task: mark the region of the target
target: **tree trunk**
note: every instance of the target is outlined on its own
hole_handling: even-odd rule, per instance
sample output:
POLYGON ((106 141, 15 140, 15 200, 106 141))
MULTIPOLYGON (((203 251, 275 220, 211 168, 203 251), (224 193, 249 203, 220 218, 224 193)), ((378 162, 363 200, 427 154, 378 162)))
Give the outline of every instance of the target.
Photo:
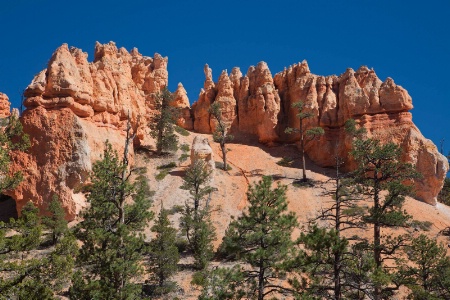
POLYGON ((304 141, 303 122, 302 118, 301 120, 300 118, 300 139, 301 143, 302 161, 302 170, 303 172, 302 181, 305 182, 307 181, 306 172, 306 163, 305 156, 304 141))
MULTIPOLYGON (((341 258, 341 254, 339 250, 337 250, 334 255, 334 296, 335 300, 341 299, 341 284, 340 280, 341 258)), ((337 161, 336 166, 336 189, 335 193, 336 205, 336 210, 335 221, 336 219, 335 227, 336 233, 338 237, 338 241, 340 242, 340 216, 341 212, 340 201, 341 200, 339 192, 340 188, 339 171, 339 164, 337 161)))
MULTIPOLYGON (((377 269, 381 267, 382 263, 381 258, 381 238, 380 225, 379 220, 376 219, 374 222, 374 250, 373 248, 374 258, 377 269)), ((374 178, 374 212, 378 218, 380 206, 379 199, 379 183, 377 179, 378 175, 375 171, 374 178)), ((374 300, 379 300, 381 296, 381 286, 377 283, 374 290, 374 300)))
POLYGON ((223 159, 223 167, 224 171, 227 171, 228 170, 227 165, 226 151, 226 147, 225 143, 221 143, 221 147, 223 159))
POLYGON ((258 285, 258 300, 263 300, 264 298, 264 272, 263 261, 264 260, 260 259, 259 265, 260 269, 259 267, 258 285))

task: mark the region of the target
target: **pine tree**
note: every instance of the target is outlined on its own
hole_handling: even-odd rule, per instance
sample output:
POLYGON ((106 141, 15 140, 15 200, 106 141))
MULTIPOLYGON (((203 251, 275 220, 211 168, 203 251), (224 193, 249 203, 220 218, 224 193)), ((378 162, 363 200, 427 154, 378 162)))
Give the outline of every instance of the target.
POLYGON ((43 218, 43 223, 47 228, 51 230, 51 241, 54 246, 58 241, 64 234, 68 232, 68 224, 65 218, 65 213, 63 208, 56 195, 55 194, 52 200, 48 206, 48 210, 51 215, 43 218))
POLYGON ((26 151, 30 146, 29 136, 23 133, 23 127, 18 118, 13 114, 7 121, 6 127, 1 128, 0 133, 0 173, 1 177, 0 184, 0 194, 5 190, 13 189, 22 181, 23 177, 20 171, 10 174, 11 151, 26 151))
POLYGON ((171 226, 171 224, 168 218, 168 211, 162 208, 156 221, 155 225, 151 228, 152 232, 156 233, 156 237, 150 242, 150 254, 148 263, 150 272, 153 280, 157 285, 156 294, 163 294, 171 291, 176 285, 172 282, 168 282, 168 279, 177 272, 177 264, 180 258, 179 256, 178 249, 175 244, 177 230, 171 226))
POLYGON ((8 224, 0 223, 0 272, 4 275, 0 279, 0 299, 55 299, 54 293, 59 293, 68 282, 74 266, 74 259, 77 249, 75 239, 68 233, 61 237, 54 248, 48 248, 44 242, 43 235, 44 228, 38 215, 38 210, 30 201, 22 210, 21 216, 17 220, 13 220, 8 224), (38 250, 42 248, 46 248, 44 254, 38 250), (7 237, 7 233, 12 236, 7 237))
POLYGON ((229 129, 222 118, 222 112, 219 103, 215 102, 210 106, 209 112, 216 120, 216 128, 213 134, 213 138, 215 142, 219 143, 222 152, 223 164, 223 170, 228 170, 227 159, 226 155, 227 151, 226 144, 234 139, 233 135, 229 134, 228 131, 229 129))
POLYGON ((231 268, 214 268, 208 272, 207 272, 204 280, 202 292, 198 299, 201 300, 227 300, 242 299, 245 295, 242 289, 243 274, 240 269, 238 265, 231 268))
POLYGON ((297 109, 298 112, 297 117, 299 120, 299 128, 291 128, 289 127, 285 129, 285 133, 289 134, 296 133, 300 133, 300 143, 302 162, 302 182, 307 182, 306 171, 305 145, 306 138, 311 139, 315 137, 320 136, 324 134, 323 128, 319 127, 314 127, 307 129, 305 126, 304 121, 314 117, 313 113, 305 111, 305 104, 303 101, 299 101, 292 104, 292 108, 297 109))
POLYGON ((361 198, 358 191, 353 188, 351 178, 346 177, 340 171, 343 160, 336 156, 336 174, 334 178, 329 181, 334 185, 323 194, 332 198, 331 203, 327 208, 323 209, 319 216, 309 221, 313 223, 306 233, 302 233, 298 242, 303 245, 306 253, 301 253, 300 261, 305 264, 310 281, 307 289, 310 294, 328 299, 342 299, 347 292, 356 288, 347 275, 351 271, 347 268, 348 264, 343 262, 353 259, 348 239, 341 234, 349 229, 360 228, 364 228, 364 224, 361 219, 361 210, 357 203, 361 198), (325 221, 332 228, 320 227, 315 223, 318 221, 325 221))
POLYGON ((155 102, 155 113, 152 120, 150 124, 151 136, 156 139, 156 151, 157 155, 161 155, 165 151, 176 151, 178 148, 178 137, 174 132, 174 128, 179 111, 176 107, 171 106, 171 102, 173 101, 173 97, 169 90, 166 88, 156 95, 155 102))
POLYGON ((407 226, 407 221, 411 218, 402 208, 406 196, 411 193, 412 187, 403 183, 419 177, 411 164, 400 162, 401 148, 390 141, 384 145, 378 139, 357 137, 353 143, 351 154, 357 163, 357 168, 353 174, 355 179, 373 204, 363 218, 364 222, 373 226, 373 243, 371 247, 376 268, 373 275, 374 285, 373 296, 375 300, 390 296, 393 291, 397 290, 401 283, 397 281, 396 275, 385 268, 383 262, 388 259, 395 260, 397 252, 405 245, 405 236, 382 236, 382 228, 403 226, 407 226), (385 195, 380 192, 384 190, 388 191, 385 195))
POLYGON ((440 279, 446 274, 450 274, 450 258, 446 257, 447 252, 443 245, 438 244, 434 239, 430 239, 426 235, 422 234, 412 240, 411 244, 407 248, 407 255, 410 263, 401 266, 401 271, 408 281, 408 286, 411 290, 410 299, 446 299, 450 297, 450 284, 440 279))
POLYGON ((81 213, 83 221, 78 224, 76 232, 78 238, 83 244, 77 259, 77 264, 81 269, 75 273, 70 293, 72 299, 134 299, 141 291, 141 287, 134 281, 143 271, 140 263, 144 250, 144 237, 143 230, 152 216, 149 210, 151 204, 148 186, 145 179, 132 183, 130 178, 132 174, 128 164, 128 146, 135 136, 130 134, 130 127, 129 123, 125 143, 123 158, 120 160, 116 152, 112 150, 112 145, 106 142, 102 159, 93 165, 93 172, 91 176, 91 184, 87 189, 87 202, 91 205, 81 213))
POLYGON ((247 196, 249 203, 248 211, 244 212, 239 218, 231 222, 226 232, 221 248, 221 252, 234 255, 250 266, 250 269, 245 268, 241 271, 243 276, 242 287, 246 289, 247 297, 261 300, 275 292, 285 293, 288 289, 279 284, 279 280, 285 276, 284 267, 292 257, 294 246, 291 236, 293 229, 298 225, 296 215, 292 212, 287 212, 286 186, 279 185, 273 190, 272 185, 272 177, 264 176, 260 182, 250 187, 247 196))
POLYGON ((188 190, 191 196, 191 201, 186 202, 184 211, 182 212, 181 225, 182 229, 185 234, 188 241, 189 247, 193 254, 195 261, 195 267, 201 270, 206 268, 213 256, 213 247, 212 242, 216 239, 215 230, 211 220, 209 202, 206 198, 215 190, 207 184, 209 183, 211 172, 203 160, 196 160, 186 172, 181 189, 188 190))

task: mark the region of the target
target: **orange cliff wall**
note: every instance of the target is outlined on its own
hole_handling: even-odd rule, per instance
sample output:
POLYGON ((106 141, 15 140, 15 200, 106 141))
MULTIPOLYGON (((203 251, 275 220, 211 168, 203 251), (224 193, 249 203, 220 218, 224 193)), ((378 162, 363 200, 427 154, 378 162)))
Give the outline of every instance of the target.
POLYGON ((297 112, 291 108, 292 104, 300 100, 305 102, 307 111, 312 112, 316 117, 307 120, 307 126, 322 126, 326 134, 317 140, 309 141, 306 146, 307 155, 318 165, 330 167, 334 166, 334 156, 343 157, 348 171, 356 166, 349 155, 353 138, 345 133, 344 127, 345 121, 352 118, 367 129, 369 137, 374 136, 384 141, 393 141, 403 148, 403 160, 414 164, 423 177, 415 182, 416 198, 434 205, 449 167, 446 158, 439 153, 435 145, 423 136, 412 121, 412 114, 408 111, 413 108, 411 97, 406 90, 389 78, 382 82, 372 69, 363 66, 356 71, 349 69, 339 76, 321 76, 310 73, 307 61, 293 65, 272 76, 267 64, 263 62, 249 68, 246 75, 242 75, 240 68, 234 68, 230 74, 222 72, 217 83, 212 81, 212 70, 206 65, 204 70, 206 79, 197 102, 192 105, 192 119, 188 121, 197 132, 210 133, 214 130, 214 122, 208 111, 210 104, 217 101, 225 112, 224 116, 232 131, 257 135, 261 143, 288 142, 298 141, 298 136, 284 134, 286 127, 298 127, 299 121, 296 117, 297 112))
MULTIPOLYGON (((44 213, 53 195, 57 195, 66 211, 68 219, 73 219, 85 204, 85 198, 78 190, 88 179, 89 173, 92 169, 92 163, 100 158, 104 150, 104 144, 107 139, 119 153, 123 152, 128 117, 137 135, 133 145, 147 145, 153 143, 148 133, 148 124, 152 117, 155 95, 168 85, 167 58, 156 53, 153 57, 142 56, 136 48, 129 52, 123 48, 118 49, 114 43, 105 44, 96 43, 95 47, 94 62, 88 62, 87 54, 76 48, 64 44, 54 52, 46 68, 36 75, 26 90, 24 104, 26 109, 21 117, 25 132, 30 135, 31 149, 26 153, 14 153, 12 170, 23 170, 25 179, 16 190, 6 192, 16 200, 18 212, 31 199, 44 213)), ((181 85, 177 95, 182 98, 181 85)), ((133 151, 130 150, 130 160, 133 161, 133 151)))

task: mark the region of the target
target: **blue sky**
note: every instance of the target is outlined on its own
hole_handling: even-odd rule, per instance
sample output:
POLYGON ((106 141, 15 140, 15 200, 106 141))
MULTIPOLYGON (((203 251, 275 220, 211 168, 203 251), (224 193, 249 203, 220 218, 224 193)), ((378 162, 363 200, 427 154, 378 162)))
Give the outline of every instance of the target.
POLYGON ((126 1, 103 1, 0 0, 0 14, 1 42, 0 53, 0 91, 8 94, 15 107, 20 106, 20 93, 30 82, 35 74, 44 68, 54 50, 63 43, 83 49, 92 61, 95 42, 105 43, 112 40, 120 47, 130 48, 137 47, 142 54, 151 56, 156 52, 169 57, 169 89, 174 90, 178 82, 183 82, 192 103, 196 100, 204 81, 203 66, 207 62, 213 70, 215 81, 222 71, 239 65, 244 74, 250 65, 254 65, 263 60, 267 62, 273 75, 291 64, 307 59, 312 73, 323 75, 341 74, 349 67, 356 69, 362 65, 373 67, 382 81, 389 76, 409 91, 414 103, 413 120, 425 136, 431 139, 439 146, 440 140, 445 139, 444 149, 446 153, 450 151, 450 128, 448 120, 450 109, 450 4, 450 0, 408 1, 366 1, 362 0, 330 1, 311 0, 307 1, 146 1, 142 0, 126 1))

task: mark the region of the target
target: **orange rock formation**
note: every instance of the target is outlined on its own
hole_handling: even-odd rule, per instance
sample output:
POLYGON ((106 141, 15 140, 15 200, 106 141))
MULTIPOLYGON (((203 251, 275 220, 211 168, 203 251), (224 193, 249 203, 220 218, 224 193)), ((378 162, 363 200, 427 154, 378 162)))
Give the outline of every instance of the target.
POLYGON ((347 170, 354 168, 354 163, 349 155, 353 138, 345 133, 344 126, 345 121, 352 118, 368 130, 368 136, 375 136, 383 141, 393 141, 401 146, 404 151, 403 159, 416 165, 418 171, 423 175, 422 179, 416 181, 416 194, 419 199, 431 204, 435 204, 437 195, 441 188, 448 169, 448 162, 431 141, 423 137, 412 121, 412 100, 407 91, 394 83, 390 77, 383 82, 378 78, 374 71, 363 66, 356 71, 349 69, 340 76, 318 76, 310 72, 307 62, 303 61, 288 68, 272 77, 266 63, 260 62, 256 67, 251 66, 245 76, 235 67, 229 76, 226 71, 222 72, 217 85, 212 80, 212 71, 206 64, 205 69, 206 80, 197 102, 192 105, 192 112, 195 131, 203 133, 211 133, 213 129, 208 109, 212 102, 218 101, 225 112, 224 117, 230 126, 230 130, 257 135, 260 141, 265 143, 298 141, 298 136, 284 134, 285 127, 299 127, 299 122, 296 110, 291 108, 292 104, 300 100, 305 102, 307 110, 316 116, 307 120, 306 126, 322 126, 326 133, 318 140, 309 141, 306 146, 307 155, 320 166, 334 166, 334 156, 345 158, 347 170))
MULTIPOLYGON (((28 153, 14 153, 12 170, 23 170, 25 179, 18 188, 6 193, 16 200, 18 211, 29 200, 35 201, 43 213, 54 194, 58 197, 66 210, 68 219, 73 219, 85 202, 79 188, 86 182, 93 163, 101 157, 107 139, 119 153, 123 150, 126 126, 128 118, 137 134, 134 145, 148 145, 152 143, 148 133, 148 124, 152 119, 155 95, 168 85, 167 59, 158 54, 151 57, 143 56, 135 49, 128 51, 111 43, 105 44, 96 43, 93 63, 87 61, 87 54, 76 48, 69 48, 65 43, 56 50, 45 69, 36 76, 26 90, 24 104, 27 108, 21 117, 25 132, 30 135, 32 145, 28 153)), ((266 63, 262 62, 255 67, 251 66, 244 76, 238 68, 234 68, 231 73, 222 72, 217 83, 213 81, 211 69, 206 64, 204 71, 206 78, 197 102, 190 108, 186 91, 181 83, 174 93, 174 105, 181 108, 182 114, 178 120, 178 125, 203 133, 211 133, 216 125, 208 111, 211 104, 216 101, 220 104, 225 121, 232 131, 257 135, 263 143, 286 142, 295 142, 299 137, 284 134, 285 128, 298 126, 297 114, 291 107, 292 103, 300 100, 305 101, 307 109, 315 114, 315 118, 308 120, 310 126, 322 126, 326 133, 320 139, 308 142, 306 147, 309 157, 320 166, 334 166, 334 156, 345 157, 347 169, 355 167, 348 155, 353 139, 344 132, 343 125, 347 119, 353 118, 368 129, 368 135, 377 137, 385 141, 394 141, 404 148, 403 159, 416 165, 424 178, 416 182, 417 197, 434 205, 448 168, 447 160, 439 153, 432 142, 424 138, 413 123, 411 114, 412 102, 408 92, 389 78, 382 82, 373 71, 363 66, 356 72, 350 69, 340 76, 320 76, 312 74, 305 62, 293 65, 273 77, 266 63)), ((9 104, 7 96, 0 93, 0 118, 9 116, 9 104)))
POLYGON ((0 92, 0 118, 5 118, 11 115, 10 110, 10 104, 8 96, 5 94, 0 92))
MULTIPOLYGON (((103 152, 105 140, 108 140, 119 153, 123 151, 125 139, 125 130, 128 118, 137 132, 136 144, 149 143, 148 124, 151 118, 155 95, 168 85, 167 59, 156 53, 153 58, 141 55, 136 48, 129 52, 123 48, 118 49, 114 43, 105 44, 96 43, 93 63, 87 61, 87 54, 76 48, 69 48, 65 43, 55 51, 50 60, 47 68, 36 76, 26 90, 24 104, 26 109, 21 118, 25 132, 30 135, 32 146, 27 154, 18 153, 14 159, 13 169, 24 169, 25 180, 16 190, 7 192, 16 200, 18 211, 30 199, 44 211, 53 195, 57 195, 66 210, 68 219, 73 219, 85 203, 83 195, 76 190, 85 183, 92 168, 92 163, 100 158, 103 152)), ((182 99, 180 107, 187 108, 189 104, 186 95, 182 96, 182 84, 176 92, 177 99, 182 99)), ((4 97, 0 97, 0 110, 2 106, 4 97)))

